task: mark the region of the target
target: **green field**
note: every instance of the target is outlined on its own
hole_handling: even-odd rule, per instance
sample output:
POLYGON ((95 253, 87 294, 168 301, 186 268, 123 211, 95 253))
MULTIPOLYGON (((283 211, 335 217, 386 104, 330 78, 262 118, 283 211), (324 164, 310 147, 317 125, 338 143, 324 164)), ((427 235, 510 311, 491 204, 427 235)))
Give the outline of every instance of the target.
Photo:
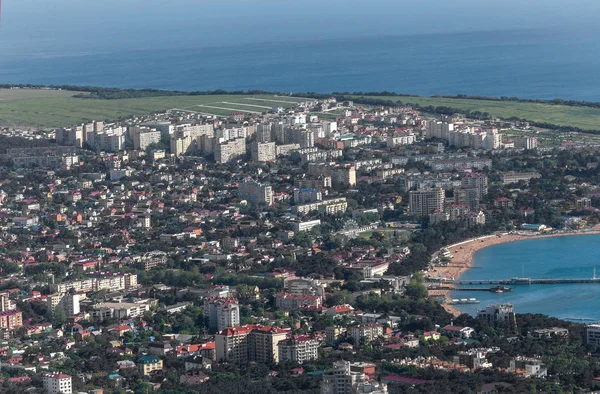
MULTIPOLYGON (((261 95, 255 96, 241 95, 172 96, 110 100, 86 99, 72 97, 76 92, 35 89, 0 89, 0 126, 34 126, 45 128, 74 125, 93 120, 110 121, 153 113, 175 108, 209 114, 225 116, 237 111, 245 111, 249 114, 264 112, 275 106, 289 108, 304 98, 269 95, 261 95)), ((423 106, 444 106, 464 110, 487 112, 492 116, 504 118, 515 117, 532 121, 549 123, 561 126, 572 126, 587 130, 600 130, 600 109, 536 103, 429 97, 385 96, 369 96, 369 97, 415 104, 423 106)), ((321 114, 325 118, 334 118, 336 113, 321 114)))
POLYGON ((509 101, 500 101, 469 99, 461 99, 429 97, 385 96, 369 96, 369 98, 376 98, 395 101, 399 100, 403 103, 418 104, 422 106, 444 106, 458 109, 487 112, 493 117, 507 118, 514 117, 531 121, 550 123, 562 126, 572 126, 587 130, 600 130, 600 109, 588 107, 580 107, 509 101))
POLYGON ((73 92, 34 90, 24 97, 25 90, 0 90, 0 126, 35 126, 46 128, 75 125, 93 120, 102 120, 107 121, 148 114, 175 108, 218 115, 227 115, 240 110, 259 112, 269 111, 272 106, 290 107, 294 105, 285 101, 295 102, 301 100, 285 97, 276 97, 271 95, 261 96, 227 95, 183 96, 172 96, 128 99, 104 100, 73 98, 73 92), (36 96, 36 92, 44 92, 45 96, 36 96), (201 105, 221 108, 208 108, 201 105))

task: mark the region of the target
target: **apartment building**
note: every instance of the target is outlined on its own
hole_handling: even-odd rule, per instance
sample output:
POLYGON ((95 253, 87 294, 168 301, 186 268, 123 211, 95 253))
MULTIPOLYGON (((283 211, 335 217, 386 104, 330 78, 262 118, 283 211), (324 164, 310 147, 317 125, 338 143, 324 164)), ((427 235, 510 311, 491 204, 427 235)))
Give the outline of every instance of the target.
POLYGON ((436 210, 444 211, 445 193, 442 188, 436 188, 434 189, 422 189, 409 192, 409 211, 411 215, 425 216, 436 210))
POLYGON ((459 169, 469 168, 479 170, 483 170, 486 168, 492 168, 492 160, 487 158, 466 158, 464 159, 456 159, 433 161, 427 161, 426 163, 431 166, 433 170, 438 171, 451 171, 459 169))
POLYGON ((515 137, 514 140, 515 148, 524 149, 536 149, 538 146, 538 141, 536 137, 532 137, 520 136, 519 137, 515 137))
POLYGON ((520 173, 516 172, 503 172, 502 175, 502 184, 506 185, 523 181, 527 183, 532 179, 541 178, 541 174, 536 172, 524 172, 520 173))
POLYGON ((228 328, 217 334, 215 338, 216 346, 216 362, 229 362, 237 364, 246 364, 249 362, 258 362, 268 364, 279 362, 278 342, 286 339, 291 330, 273 326, 251 325, 239 326, 228 328))
POLYGON ((57 294, 47 295, 47 305, 50 310, 55 310, 56 308, 60 308, 64 311, 67 316, 75 315, 80 313, 80 297, 78 294, 62 293, 55 293, 57 294))
POLYGON ((478 193, 478 198, 480 199, 488 193, 488 178, 486 174, 482 173, 466 173, 463 177, 461 181, 461 187, 469 189, 476 189, 478 193))
POLYGON ((600 346, 600 324, 591 324, 586 327, 586 343, 590 345, 593 345, 600 346))
POLYGON ((209 329, 214 330, 221 331, 229 327, 238 326, 240 323, 240 316, 238 299, 232 298, 209 297, 204 300, 204 312, 208 322, 209 329))
POLYGON ((277 157, 277 150, 275 142, 262 142, 256 141, 251 144, 251 160, 259 162, 264 162, 275 161, 277 157))
POLYGON ((143 269, 147 271, 159 266, 163 265, 167 263, 167 254, 164 252, 156 250, 157 251, 148 252, 143 255, 136 264, 136 266, 143 269))
POLYGON ((117 291, 137 287, 137 275, 133 274, 99 273, 93 277, 85 279, 52 284, 50 284, 50 291, 54 293, 67 293, 71 290, 78 292, 98 291, 102 290, 117 291))
POLYGON ((191 150, 193 139, 188 135, 188 136, 171 137, 170 142, 170 150, 172 155, 178 156, 182 156, 186 154, 191 150))
POLYGON ((125 142, 126 132, 126 128, 122 127, 115 127, 88 134, 87 139, 87 144, 93 149, 97 151, 116 152, 123 150, 125 142))
POLYGON ((148 356, 143 356, 138 359, 137 362, 139 372, 144 376, 150 375, 157 371, 162 371, 163 367, 163 361, 157 357, 152 355, 146 355, 148 356))
POLYGON ((320 190, 313 188, 304 188, 302 189, 294 189, 294 203, 299 204, 309 203, 313 202, 322 201, 322 193, 320 190))
POLYGON ((347 328, 342 326, 328 326, 325 330, 327 341, 330 344, 334 344, 347 333, 347 328))
POLYGON ((352 326, 348 328, 348 335, 354 339, 356 345, 363 339, 368 342, 370 342, 384 335, 384 328, 381 324, 377 323, 368 323, 366 324, 360 324, 352 326))
POLYGON ((458 205, 462 205, 466 206, 469 210, 474 211, 478 210, 480 205, 481 195, 481 191, 476 188, 459 188, 454 190, 454 203, 458 205))
POLYGON ((0 312, 0 329, 8 330, 12 330, 21 327, 23 324, 22 316, 22 312, 15 310, 10 310, 6 311, 0 312))
POLYGON ((218 163, 226 163, 231 161, 242 155, 246 154, 246 138, 236 138, 228 141, 218 143, 215 147, 215 161, 218 163))
POLYGON ((285 278, 283 288, 284 292, 297 296, 304 296, 308 295, 313 296, 315 295, 323 297, 325 296, 325 287, 319 280, 311 278, 295 277, 291 277, 289 278, 285 278))
POLYGON ((542 360, 537 358, 518 356, 510 360, 510 366, 508 370, 512 372, 520 371, 524 371, 529 376, 539 378, 543 378, 547 376, 547 369, 542 360))
POLYGON ((250 204, 259 205, 260 203, 264 203, 268 206, 271 206, 273 203, 273 191, 272 186, 256 182, 253 180, 242 181, 238 186, 238 191, 240 198, 247 200, 250 204))
POLYGON ((415 143, 417 137, 412 133, 399 133, 387 137, 386 142, 386 147, 389 148, 396 148, 394 147, 409 145, 415 143))
POLYGON ((298 179, 294 180, 294 187, 301 189, 323 189, 332 187, 332 178, 329 176, 321 176, 323 175, 312 178, 298 179))
POLYGON ((279 362, 291 362, 301 364, 306 361, 317 360, 318 358, 318 349, 320 344, 318 340, 308 335, 300 335, 278 342, 279 362))
POLYGON ((42 376, 43 385, 44 389, 47 394, 72 394, 72 377, 69 375, 57 372, 45 372, 42 376))
POLYGON ((292 207, 292 212, 299 215, 305 215, 313 211, 318 211, 327 214, 331 214, 342 213, 346 211, 347 207, 347 202, 345 197, 339 197, 332 199, 324 200, 306 204, 297 205, 292 207))
POLYGON ((112 319, 124 319, 142 316, 146 312, 150 310, 150 303, 146 301, 142 301, 138 302, 102 302, 94 305, 90 312, 91 319, 95 321, 102 321, 112 319))
POLYGON ((322 296, 306 296, 294 295, 287 293, 282 292, 277 294, 276 295, 276 308, 283 310, 292 310, 302 308, 317 308, 321 307, 322 303, 322 296))
POLYGON ((477 318, 485 321, 491 324, 495 324, 498 323, 510 325, 516 327, 516 321, 513 304, 497 304, 495 305, 489 305, 484 309, 480 309, 477 314, 477 318))
POLYGON ((279 156, 289 156, 292 152, 300 149, 300 145, 298 144, 285 144, 281 145, 277 145, 276 148, 276 155, 279 156))
POLYGON ((135 150, 146 150, 151 144, 157 143, 161 141, 161 133, 160 131, 142 127, 137 127, 133 126, 135 127, 130 127, 129 132, 132 139, 135 150))
POLYGON ((321 222, 319 218, 316 220, 308 221, 304 222, 300 222, 294 223, 294 230, 296 233, 305 231, 309 231, 313 228, 319 226, 320 226, 321 222))
POLYGON ((375 364, 354 363, 343 361, 337 361, 333 363, 333 373, 329 374, 323 375, 323 381, 321 387, 321 394, 355 394, 359 393, 382 394, 388 394, 387 384, 370 381, 370 377, 374 376, 375 368, 375 364))
POLYGON ((55 131, 55 135, 56 143, 60 145, 73 146, 81 149, 86 141, 86 136, 82 126, 74 128, 70 129, 60 128, 55 131))

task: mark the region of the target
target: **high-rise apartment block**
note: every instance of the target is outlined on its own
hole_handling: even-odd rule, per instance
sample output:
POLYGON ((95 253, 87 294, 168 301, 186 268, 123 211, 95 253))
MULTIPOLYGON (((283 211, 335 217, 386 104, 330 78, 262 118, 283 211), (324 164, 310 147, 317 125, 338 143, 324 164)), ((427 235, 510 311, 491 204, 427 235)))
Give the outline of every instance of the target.
POLYGON ((61 308, 65 313, 68 316, 79 314, 80 310, 80 296, 77 294, 65 293, 60 294, 53 294, 48 296, 47 299, 48 308, 53 311, 57 308, 61 308))
POLYGON ((354 394, 358 393, 387 394, 387 384, 370 381, 370 377, 375 373, 375 364, 353 363, 345 361, 338 361, 333 364, 333 374, 323 375, 323 381, 321 387, 321 394, 354 394))
POLYGON ((240 198, 244 199, 253 204, 257 205, 261 203, 265 203, 268 207, 273 204, 273 191, 271 186, 267 184, 263 184, 256 182, 252 180, 248 180, 240 183, 238 187, 238 191, 240 198))
POLYGON ((47 372, 43 374, 43 385, 44 389, 47 394, 72 394, 72 377, 69 375, 57 372, 47 372))
POLYGON ((208 325, 211 330, 221 331, 229 327, 240 325, 240 316, 238 300, 234 298, 228 298, 210 297, 204 300, 204 310, 205 316, 208 320, 208 325))
POLYGON ((161 133, 160 131, 142 127, 130 127, 129 134, 133 142, 134 150, 146 150, 151 144, 157 143, 161 141, 161 133))
POLYGON ((236 139, 229 140, 216 144, 215 149, 215 161, 218 163, 226 163, 231 161, 240 156, 244 155, 246 152, 246 138, 234 138, 236 139))
POLYGON ((445 196, 443 188, 435 188, 433 189, 422 189, 409 192, 409 209, 411 215, 425 216, 431 213, 435 210, 443 211, 444 209, 445 196))
POLYGON ((251 144, 251 157, 253 161, 262 162, 275 161, 277 156, 276 146, 275 142, 259 142, 257 141, 251 144))
POLYGON ((291 362, 301 364, 304 362, 318 359, 318 355, 319 341, 316 339, 308 335, 302 335, 283 340, 278 343, 279 359, 280 362, 291 362))
POLYGON ((238 364, 246 364, 249 362, 256 362, 268 364, 279 363, 279 358, 278 343, 286 338, 289 334, 290 330, 273 326, 251 325, 239 326, 228 328, 218 333, 215 338, 216 346, 216 362, 228 362, 238 364))

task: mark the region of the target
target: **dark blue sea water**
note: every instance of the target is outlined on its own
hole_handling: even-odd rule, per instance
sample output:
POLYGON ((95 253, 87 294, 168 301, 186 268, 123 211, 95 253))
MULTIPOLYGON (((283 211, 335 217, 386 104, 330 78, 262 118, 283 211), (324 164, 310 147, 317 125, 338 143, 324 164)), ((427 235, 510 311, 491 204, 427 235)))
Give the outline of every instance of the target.
POLYGON ((155 49, 123 49, 119 44, 98 50, 62 51, 48 47, 38 51, 23 53, 17 50, 3 50, 0 57, 0 83, 64 84, 187 90, 240 89, 257 89, 288 92, 377 91, 384 90, 423 95, 446 94, 459 94, 540 98, 565 98, 600 102, 600 35, 556 32, 545 30, 518 30, 512 31, 353 38, 349 39, 293 40, 286 42, 250 43, 242 45, 202 46, 208 43, 192 42, 183 47, 163 47, 155 49))
POLYGON ((75 0, 4 0, 0 28, 0 83, 67 84, 190 90, 235 89, 260 89, 278 91, 392 91, 422 95, 459 94, 545 98, 563 98, 600 101, 600 36, 596 18, 600 10, 600 3, 593 0, 507 0, 492 2, 476 0, 435 1, 387 0, 307 0, 299 1, 263 0, 103 0, 98 2, 75 0))
MULTIPOLYGON (((582 235, 526 240, 496 245, 478 251, 473 258, 475 268, 470 269, 461 276, 461 280, 490 279, 507 279, 523 276, 533 278, 592 278, 594 271, 594 267, 598 267, 597 273, 600 277, 600 235, 582 235)), ((477 309, 486 305, 505 302, 514 304, 516 313, 541 313, 561 318, 588 318, 600 321, 600 284, 548 284, 544 285, 512 285, 512 291, 499 294, 488 292, 471 292, 461 291, 452 293, 452 298, 478 298, 482 304, 459 306, 461 310, 474 314, 477 309)))

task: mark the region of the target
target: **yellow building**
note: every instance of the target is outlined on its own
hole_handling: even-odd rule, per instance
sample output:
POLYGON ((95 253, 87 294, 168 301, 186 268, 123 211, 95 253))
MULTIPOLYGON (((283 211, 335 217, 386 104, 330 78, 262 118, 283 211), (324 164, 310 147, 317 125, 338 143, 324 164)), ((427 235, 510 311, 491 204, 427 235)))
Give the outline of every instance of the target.
POLYGON ((156 371, 162 370, 163 366, 163 361, 155 356, 143 356, 138 359, 138 367, 140 372, 143 376, 147 376, 151 374, 156 371))

